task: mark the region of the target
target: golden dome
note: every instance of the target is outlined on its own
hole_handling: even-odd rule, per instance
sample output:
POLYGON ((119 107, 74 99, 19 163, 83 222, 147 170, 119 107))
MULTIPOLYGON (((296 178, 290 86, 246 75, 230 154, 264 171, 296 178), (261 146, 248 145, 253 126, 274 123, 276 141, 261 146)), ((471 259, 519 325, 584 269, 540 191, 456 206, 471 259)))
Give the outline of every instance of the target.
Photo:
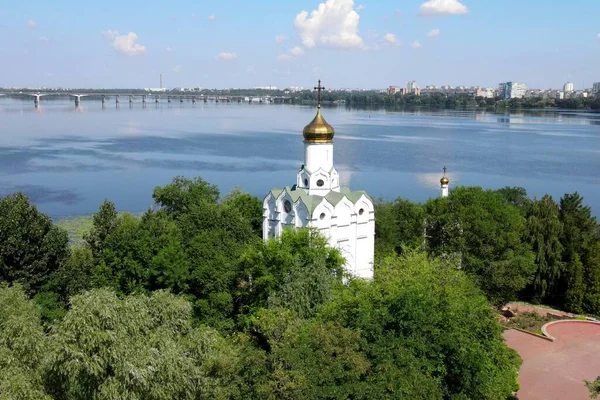
POLYGON ((333 139, 334 135, 334 128, 326 122, 321 113, 321 108, 319 104, 317 113, 313 120, 304 128, 303 133, 304 138, 306 142, 317 143, 331 143, 333 139))
POLYGON ((443 185, 447 185, 449 184, 449 180, 445 175, 442 179, 441 177, 440 183, 443 185))

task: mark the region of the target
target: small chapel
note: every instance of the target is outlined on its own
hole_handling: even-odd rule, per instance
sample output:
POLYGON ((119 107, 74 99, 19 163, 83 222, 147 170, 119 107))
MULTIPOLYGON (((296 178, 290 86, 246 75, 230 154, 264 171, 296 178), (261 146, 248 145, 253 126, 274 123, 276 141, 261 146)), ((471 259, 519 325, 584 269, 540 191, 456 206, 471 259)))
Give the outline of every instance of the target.
POLYGON ((327 238, 329 245, 338 249, 345 259, 345 267, 348 272, 356 277, 373 279, 375 221, 373 200, 363 191, 353 191, 345 187, 341 187, 339 175, 334 165, 334 128, 325 121, 321 111, 321 94, 323 89, 320 79, 317 88, 317 108, 316 117, 303 129, 304 147, 304 162, 298 170, 295 184, 282 188, 272 189, 265 198, 263 204, 263 240, 279 237, 287 229, 314 228, 327 238))

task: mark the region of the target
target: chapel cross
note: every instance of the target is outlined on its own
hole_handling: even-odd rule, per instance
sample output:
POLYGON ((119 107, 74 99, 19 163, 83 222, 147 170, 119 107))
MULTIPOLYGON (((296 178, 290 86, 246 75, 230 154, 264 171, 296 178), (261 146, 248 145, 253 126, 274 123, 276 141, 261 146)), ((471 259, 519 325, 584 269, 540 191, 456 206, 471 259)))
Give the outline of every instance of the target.
POLYGON ((446 174, 446 170, 447 170, 446 166, 443 167, 444 177, 446 174))
POLYGON ((321 102, 322 100, 321 91, 325 89, 325 87, 321 86, 321 80, 318 80, 318 86, 313 88, 316 90, 317 90, 317 94, 318 108, 321 108, 321 102))

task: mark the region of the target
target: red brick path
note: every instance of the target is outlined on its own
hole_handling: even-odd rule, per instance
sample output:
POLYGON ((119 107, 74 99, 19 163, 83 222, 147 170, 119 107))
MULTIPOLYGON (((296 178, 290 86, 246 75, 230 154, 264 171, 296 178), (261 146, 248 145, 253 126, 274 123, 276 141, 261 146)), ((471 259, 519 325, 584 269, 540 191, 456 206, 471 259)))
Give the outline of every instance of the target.
POLYGON ((592 380, 600 375, 600 325, 578 321, 570 321, 551 324, 547 329, 549 334, 557 338, 553 343, 515 330, 508 330, 504 332, 504 337, 508 346, 516 350, 524 360, 519 373, 519 381, 521 388, 518 394, 519 400, 584 400, 589 399, 589 394, 583 383, 584 379, 592 380))

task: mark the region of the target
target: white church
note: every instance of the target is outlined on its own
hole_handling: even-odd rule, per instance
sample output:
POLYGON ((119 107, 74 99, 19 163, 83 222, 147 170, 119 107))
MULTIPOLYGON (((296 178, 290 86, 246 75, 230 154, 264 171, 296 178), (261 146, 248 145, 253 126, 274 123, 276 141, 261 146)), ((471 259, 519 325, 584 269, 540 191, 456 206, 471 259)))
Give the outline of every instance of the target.
POLYGON ((265 198, 263 204, 263 240, 279 237, 287 229, 314 228, 327 238, 330 246, 338 248, 346 261, 345 267, 348 272, 356 277, 373 279, 373 271, 375 220, 373 200, 363 191, 352 191, 348 188, 341 187, 339 176, 333 161, 333 148, 334 128, 324 120, 321 111, 321 81, 316 88, 318 96, 318 105, 316 117, 303 130, 305 154, 304 164, 298 170, 295 184, 284 188, 272 189, 265 198))

